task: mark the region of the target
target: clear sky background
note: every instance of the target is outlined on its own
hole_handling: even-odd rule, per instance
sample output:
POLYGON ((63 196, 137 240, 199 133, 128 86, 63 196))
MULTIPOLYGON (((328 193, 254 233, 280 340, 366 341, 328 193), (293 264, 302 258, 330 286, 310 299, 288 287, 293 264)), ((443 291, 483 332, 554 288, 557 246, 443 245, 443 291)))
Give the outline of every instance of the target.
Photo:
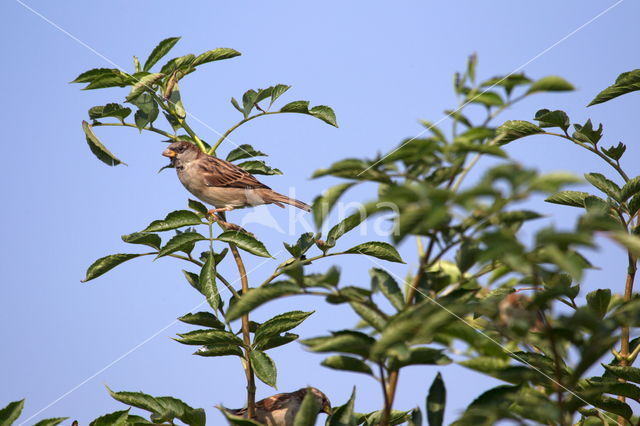
MULTIPOLYGON (((464 69, 468 53, 478 52, 480 80, 514 71, 524 64, 529 76, 561 75, 577 86, 577 92, 535 96, 503 114, 503 119, 531 119, 538 108, 565 109, 576 123, 590 117, 605 124, 604 144, 628 143, 625 165, 633 175, 639 174, 637 130, 639 95, 631 95, 586 110, 585 105, 620 73, 638 67, 639 2, 626 0, 540 56, 531 60, 615 3, 611 1, 511 1, 302 2, 30 1, 25 3, 127 71, 132 69, 132 54, 144 59, 161 38, 183 36, 169 57, 227 46, 242 51, 242 57, 207 65, 185 79, 181 87, 186 109, 221 133, 240 118, 228 101, 246 90, 284 82, 293 86, 282 101, 305 100, 334 107, 340 126, 339 130, 306 116, 278 116, 254 121, 233 134, 234 143, 249 143, 269 154, 268 163, 286 174, 263 179, 277 191, 295 187, 298 198, 309 202, 338 179, 308 180, 313 171, 343 158, 373 156, 422 131, 417 119, 440 120, 443 109, 453 107, 452 73, 464 69)), ((210 424, 223 423, 213 405, 242 406, 245 399, 243 372, 237 358, 202 358, 189 355, 192 348, 175 343, 169 337, 192 328, 173 321, 199 304, 202 298, 187 285, 180 271, 184 266, 174 259, 133 261, 88 284, 79 283, 88 265, 105 254, 137 250, 121 242, 120 235, 143 229, 151 221, 186 206, 187 194, 172 171, 155 173, 167 160, 159 155, 164 146, 155 135, 139 135, 136 129, 100 128, 96 132, 129 167, 110 168, 95 159, 87 147, 80 125, 90 107, 124 99, 126 88, 82 92, 79 85, 66 84, 84 70, 112 65, 15 1, 0 3, 3 154, 3 186, 0 319, 0 406, 26 396, 25 420, 71 390, 76 389, 28 422, 47 417, 69 416, 84 425, 96 416, 125 407, 109 397, 104 387, 178 397, 193 406, 206 408, 210 424)), ((358 388, 357 411, 370 411, 382 406, 379 385, 365 376, 334 371, 318 366, 323 356, 305 352, 299 344, 272 351, 278 366, 278 389, 288 392, 311 384, 325 391, 335 405, 345 402, 354 384, 358 388)), ((446 421, 452 421, 471 400, 496 382, 457 366, 408 368, 402 372, 396 407, 406 409, 421 405, 437 371, 442 370, 448 393, 446 421)), ((544 171, 564 169, 578 173, 607 171, 596 159, 562 141, 537 136, 508 146, 507 152, 527 166, 544 171)), ((348 307, 328 305, 312 298, 288 298, 260 309, 254 316, 261 321, 282 310, 317 310, 296 332, 309 338, 357 321, 348 307)), ((620 251, 605 243, 605 249, 589 256, 602 269, 588 273, 581 296, 596 288, 622 289, 626 262, 620 251)), ((352 257, 339 261, 344 285, 368 285, 368 269, 375 266, 369 259, 352 257)), ((282 261, 281 241, 294 241, 305 228, 299 225, 290 236, 261 224, 248 225, 282 261)), ((539 209, 549 215, 547 222, 570 227, 575 211, 538 202, 539 209)), ((277 264, 246 256, 252 283, 261 282, 277 264)), ((266 206, 253 212, 263 223, 270 214, 286 231, 289 212, 266 206)), ((409 265, 388 265, 401 276, 417 265, 412 242, 401 249, 409 265)), ((346 248, 374 237, 352 233, 339 246, 346 248)), ((347 193, 346 201, 368 199, 371 187, 347 193)), ((200 136, 214 140, 216 133, 191 120, 200 136)), ((275 393, 260 383, 258 398, 275 393)), ((325 270, 333 263, 329 260, 314 269, 325 270)), ((237 222, 249 211, 230 215, 237 222)))

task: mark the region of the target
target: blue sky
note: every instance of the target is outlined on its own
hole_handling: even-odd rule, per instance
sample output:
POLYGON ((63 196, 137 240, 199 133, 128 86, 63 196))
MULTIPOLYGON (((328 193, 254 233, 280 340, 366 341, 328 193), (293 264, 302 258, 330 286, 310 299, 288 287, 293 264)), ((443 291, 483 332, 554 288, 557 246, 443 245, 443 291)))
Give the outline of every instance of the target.
MULTIPOLYGON (((308 202, 338 179, 308 180, 313 171, 345 157, 373 156, 422 131, 417 119, 439 120, 455 102, 450 76, 464 67, 468 53, 479 53, 479 79, 523 69, 534 78, 557 73, 575 84, 577 92, 535 96, 503 114, 503 119, 531 119, 539 108, 565 109, 575 122, 605 122, 605 141, 628 143, 627 169, 638 175, 635 123, 638 117, 638 97, 632 95, 586 110, 585 105, 620 73, 638 67, 638 54, 631 44, 640 37, 638 2, 626 0, 579 30, 614 1, 458 2, 293 2, 75 2, 26 1, 29 6, 114 63, 131 70, 133 54, 144 59, 161 38, 183 36, 171 54, 197 53, 216 47, 232 47, 243 53, 239 58, 208 65, 185 79, 181 87, 186 109, 214 129, 222 133, 240 118, 228 101, 249 89, 280 83, 293 85, 283 101, 303 99, 335 108, 339 130, 305 116, 278 116, 254 121, 233 134, 234 143, 248 143, 269 154, 268 163, 286 174, 263 180, 280 192, 295 186, 297 197, 308 202)), ((2 52, 4 179, 2 267, 4 274, 1 299, 0 406, 19 398, 27 397, 23 420, 69 393, 29 422, 46 417, 69 416, 85 424, 94 417, 124 407, 108 396, 104 384, 115 390, 140 390, 153 395, 172 395, 207 411, 213 425, 221 422, 213 405, 240 406, 244 403, 244 376, 236 358, 208 359, 190 356, 190 349, 169 339, 191 328, 173 322, 202 302, 181 276, 182 265, 173 260, 135 260, 88 284, 79 283, 88 265, 102 255, 132 250, 119 239, 174 210, 186 207, 187 194, 172 172, 155 173, 167 160, 160 156, 163 146, 155 135, 139 135, 135 129, 99 128, 97 134, 129 167, 109 168, 92 157, 79 126, 89 107, 124 99, 124 90, 79 91, 81 86, 66 84, 84 70, 112 65, 20 4, 11 0, 0 3, 2 52)), ((382 406, 378 385, 362 375, 335 372, 319 366, 322 356, 310 354, 295 344, 272 352, 279 366, 278 385, 282 392, 313 385, 325 391, 336 405, 346 401, 353 385, 358 387, 357 411, 369 411, 382 406)), ((536 137, 508 146, 509 155, 538 170, 607 171, 597 160, 558 140, 536 137)), ((260 321, 282 310, 317 310, 298 330, 302 336, 316 336, 356 320, 345 306, 326 305, 308 297, 281 300, 255 312, 260 321)), ((441 368, 448 389, 447 422, 493 382, 455 366, 441 368)), ((622 288, 625 263, 620 251, 603 241, 606 250, 591 255, 601 269, 588 274, 582 293, 598 288, 622 288)), ((401 376, 397 408, 424 406, 425 394, 438 369, 409 367, 401 376)), ((343 284, 367 285, 370 260, 351 258, 341 262, 343 284)), ((281 241, 294 241, 303 228, 288 236, 258 223, 250 227, 282 261, 281 241)), ((569 226, 575 217, 572 210, 538 203, 553 224, 569 226)), ((254 283, 270 275, 277 261, 261 265, 262 260, 245 256, 254 283)), ((272 207, 256 209, 261 218, 270 213, 277 222, 286 223, 289 212, 272 207)), ((410 267, 416 267, 414 246, 409 243, 401 250, 410 267)), ((348 193, 348 200, 365 200, 371 192, 365 188, 348 193)), ((214 139, 216 133, 192 121, 194 128, 203 138, 214 139)), ((364 240, 356 233, 343 241, 344 248, 364 240)), ((407 266, 389 265, 390 269, 404 277, 407 266)), ((274 392, 259 384, 259 398, 274 392)), ((333 262, 315 266, 324 271, 333 262)), ((240 221, 244 211, 230 217, 240 221)))

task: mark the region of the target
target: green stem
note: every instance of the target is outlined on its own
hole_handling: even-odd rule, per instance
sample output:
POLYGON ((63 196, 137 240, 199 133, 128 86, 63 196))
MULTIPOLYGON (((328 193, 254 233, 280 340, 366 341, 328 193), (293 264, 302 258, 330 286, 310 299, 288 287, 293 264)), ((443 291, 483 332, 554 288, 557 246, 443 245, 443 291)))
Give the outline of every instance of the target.
POLYGON ((208 153, 210 155, 215 155, 217 149, 220 145, 232 132, 245 123, 259 117, 272 114, 279 114, 284 112, 274 112, 264 111, 264 112, 248 117, 242 120, 227 130, 216 142, 209 150, 208 153))
MULTIPOLYGON (((154 132, 173 140, 177 140, 177 136, 171 134, 159 129, 150 126, 148 127, 143 127, 142 130, 154 132)), ((104 126, 122 126, 126 127, 139 128, 135 124, 129 123, 106 123, 98 122, 92 124, 93 127, 104 126)))
MULTIPOLYGON (((346 254, 358 254, 354 253, 336 252, 338 253, 334 253, 324 254, 320 255, 306 259, 300 261, 302 265, 306 265, 311 263, 316 260, 328 257, 346 254)), ((268 284, 276 278, 284 273, 284 269, 277 270, 260 285, 260 287, 264 286, 268 284)))
POLYGON ((179 119, 180 124, 183 128, 193 139, 202 152, 207 153, 207 149, 202 141, 186 122, 185 119, 179 119))

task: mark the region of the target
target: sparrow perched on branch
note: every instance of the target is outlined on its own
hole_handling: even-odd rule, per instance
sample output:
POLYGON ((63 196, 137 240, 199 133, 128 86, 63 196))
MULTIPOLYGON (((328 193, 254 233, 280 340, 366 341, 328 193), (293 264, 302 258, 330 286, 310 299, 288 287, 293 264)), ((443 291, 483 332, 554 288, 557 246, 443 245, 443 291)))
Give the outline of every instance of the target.
MULTIPOLYGON (((299 410, 303 400, 309 390, 312 394, 320 411, 331 415, 331 404, 325 394, 316 388, 311 387, 300 389, 294 392, 277 394, 256 402, 256 415, 254 419, 262 423, 267 426, 292 426, 294 422, 295 417, 299 410)), ((228 409, 224 409, 231 414, 238 416, 245 416, 247 412, 247 408, 237 409, 228 409)))
POLYGON ((283 209, 285 203, 310 212, 310 206, 300 201, 287 197, 272 190, 267 186, 260 182, 250 173, 227 161, 208 155, 200 150, 196 145, 186 141, 173 142, 161 155, 171 158, 172 165, 176 168, 178 177, 187 190, 201 200, 214 206, 208 213, 215 213, 229 211, 234 209, 265 204, 275 204, 283 209))

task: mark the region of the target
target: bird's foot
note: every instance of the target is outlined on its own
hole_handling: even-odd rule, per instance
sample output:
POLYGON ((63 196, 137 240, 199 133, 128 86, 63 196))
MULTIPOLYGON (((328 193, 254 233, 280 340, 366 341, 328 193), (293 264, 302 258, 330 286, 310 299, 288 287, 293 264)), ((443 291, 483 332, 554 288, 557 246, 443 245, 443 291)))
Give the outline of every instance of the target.
POLYGON ((240 226, 226 221, 216 214, 210 214, 212 220, 218 223, 224 228, 227 230, 242 232, 252 236, 254 236, 254 234, 249 232, 240 226))

